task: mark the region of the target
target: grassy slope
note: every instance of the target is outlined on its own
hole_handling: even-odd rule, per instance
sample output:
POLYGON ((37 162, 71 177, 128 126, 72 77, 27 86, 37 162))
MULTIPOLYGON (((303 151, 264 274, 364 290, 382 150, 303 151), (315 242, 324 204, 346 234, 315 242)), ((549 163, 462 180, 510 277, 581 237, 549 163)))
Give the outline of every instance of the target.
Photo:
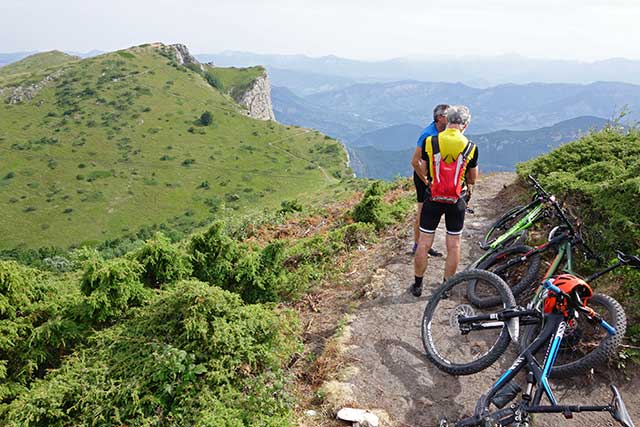
MULTIPOLYGON (((340 145, 315 132, 247 118, 230 98, 209 86, 202 77, 163 56, 158 48, 147 46, 108 54, 63 65, 65 70, 61 78, 44 89, 29 103, 0 106, 0 198, 5 204, 5 213, 0 221, 1 247, 55 245, 64 246, 114 237, 152 223, 167 223, 186 227, 210 220, 210 199, 227 199, 227 210, 217 212, 220 216, 278 205, 282 199, 297 197, 306 202, 336 191, 337 181, 333 176, 345 173, 345 158, 340 145), (206 109, 214 114, 213 124, 208 127, 198 127, 196 120, 206 109), (209 189, 198 188, 203 181, 208 181, 209 189)), ((32 81, 48 73, 28 76, 32 81)))
POLYGON ((205 70, 212 73, 222 84, 224 89, 228 90, 232 90, 232 88, 246 88, 257 78, 266 73, 266 70, 260 66, 246 68, 226 67, 214 67, 207 65, 205 70))
POLYGON ((32 73, 36 72, 39 73, 49 68, 54 67, 80 59, 80 58, 58 51, 52 51, 35 54, 16 62, 0 68, 0 87, 11 84, 27 77, 32 73))

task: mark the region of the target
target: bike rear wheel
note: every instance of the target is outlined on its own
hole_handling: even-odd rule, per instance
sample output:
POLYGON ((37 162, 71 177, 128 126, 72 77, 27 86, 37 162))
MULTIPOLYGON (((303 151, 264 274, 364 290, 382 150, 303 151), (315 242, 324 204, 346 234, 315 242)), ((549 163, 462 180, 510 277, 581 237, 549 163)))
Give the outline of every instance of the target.
MULTIPOLYGON (((526 289, 532 289, 537 281, 541 263, 541 258, 539 254, 533 254, 523 260, 521 256, 529 252, 533 249, 524 245, 508 247, 497 252, 479 264, 477 268, 493 272, 501 278, 509 287, 516 298, 522 294, 526 289)), ((500 302, 496 295, 491 297, 479 295, 476 291, 474 283, 470 282, 470 287, 468 294, 471 301, 476 307, 490 307, 500 302)))
MULTIPOLYGON (((553 378, 567 378, 588 372, 593 368, 597 369, 604 366, 611 358, 617 354, 617 350, 626 332, 627 321, 625 313, 621 305, 612 297, 602 294, 594 294, 588 301, 588 305, 596 311, 605 320, 616 329, 616 335, 610 335, 600 326, 591 322, 584 316, 580 316, 569 324, 562 340, 558 354, 550 375, 553 378)), ((537 337, 541 329, 542 325, 530 325, 524 329, 521 338, 521 344, 526 347, 537 337)), ((543 357, 545 349, 543 347, 539 352, 538 356, 543 357)))
POLYGON ((459 320, 461 316, 468 317, 494 313, 504 308, 511 308, 515 306, 515 300, 506 284, 496 275, 486 271, 471 269, 454 275, 431 296, 424 313, 422 321, 422 340, 428 359, 444 372, 455 375, 467 375, 479 372, 493 364, 506 349, 510 339, 506 323, 500 322, 494 329, 472 330, 466 333, 461 330, 459 320), (474 306, 467 296, 470 281, 476 282, 476 290, 482 297, 496 297, 498 303, 492 307, 482 308, 474 306))

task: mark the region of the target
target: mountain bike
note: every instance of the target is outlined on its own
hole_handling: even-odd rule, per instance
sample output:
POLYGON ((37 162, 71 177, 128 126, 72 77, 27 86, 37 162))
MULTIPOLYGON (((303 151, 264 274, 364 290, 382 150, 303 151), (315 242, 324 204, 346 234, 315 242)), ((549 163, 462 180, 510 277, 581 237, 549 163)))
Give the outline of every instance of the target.
MULTIPOLYGON (((431 296, 423 314, 421 329, 423 343, 428 359, 444 372, 455 375, 467 375, 479 372, 494 363, 505 351, 510 341, 518 342, 520 326, 524 326, 529 340, 533 341, 545 323, 543 302, 548 293, 542 284, 537 291, 537 303, 524 307, 516 305, 516 300, 507 284, 496 274, 486 271, 474 269, 461 272, 453 276, 431 296), (468 293, 470 283, 474 283, 476 295, 494 301, 493 305, 479 306, 472 303, 468 293), (486 319, 483 323, 476 325, 470 319, 486 319)), ((558 362, 550 373, 551 377, 572 375, 578 372, 593 367, 609 358, 618 346, 626 330, 626 319, 622 307, 609 296, 595 294, 590 301, 596 306, 598 318, 613 326, 604 337, 600 334, 601 326, 582 318, 570 319, 563 347, 559 347, 558 362), (583 326, 584 321, 590 326, 583 326)), ((624 265, 640 269, 640 258, 619 252, 617 263, 588 278, 593 279, 624 265)))
MULTIPOLYGON (((600 325, 612 334, 616 331, 602 319, 584 302, 586 296, 584 287, 578 286, 567 292, 555 285, 553 279, 547 279, 542 283, 548 299, 553 296, 550 313, 544 315, 545 321, 544 327, 536 339, 523 350, 512 365, 499 378, 478 400, 473 415, 462 419, 452 424, 443 417, 439 422, 439 427, 506 426, 529 427, 532 413, 561 413, 567 418, 572 418, 574 412, 609 412, 618 423, 625 427, 633 427, 634 425, 617 388, 611 384, 613 397, 609 405, 573 405, 559 404, 549 385, 548 378, 557 356, 563 338, 571 320, 584 316, 594 323, 600 325), (527 372, 524 390, 513 381, 517 374, 525 368, 527 372), (548 342, 542 365, 534 356, 548 342), (550 404, 545 405, 540 402, 545 395, 550 404), (521 392, 521 398, 507 407, 521 392)), ((457 323, 462 330, 484 330, 502 327, 495 323, 501 316, 497 313, 479 316, 471 313, 459 313, 457 317, 457 323)), ((501 313, 525 319, 533 314, 530 310, 520 311, 506 310, 501 313)), ((496 282, 498 288, 503 284, 496 282)))
MULTIPOLYGON (((485 269, 494 262, 496 253, 503 249, 514 255, 528 253, 531 249, 528 245, 513 245, 521 241, 526 235, 527 230, 543 218, 551 216, 560 211, 566 217, 555 197, 551 195, 537 182, 533 176, 529 175, 528 179, 536 191, 532 202, 525 206, 517 207, 510 210, 493 224, 485 236, 484 240, 478 244, 486 251, 479 258, 469 265, 467 269, 474 268, 485 269), (500 231, 504 232, 498 235, 500 231)), ((523 266, 523 270, 519 271, 520 281, 514 285, 519 289, 526 287, 536 280, 540 264, 540 258, 532 258, 530 263, 523 266)))
MULTIPOLYGON (((548 205, 551 209, 551 215, 559 220, 560 224, 552 229, 546 243, 534 248, 523 245, 518 245, 492 251, 488 256, 484 256, 482 261, 473 267, 494 272, 503 278, 511 288, 514 296, 518 297, 525 290, 532 289, 532 285, 537 281, 541 262, 540 254, 551 249, 558 249, 558 254, 554 262, 545 275, 545 279, 552 276, 557 270, 561 261, 566 258, 565 270, 573 274, 572 248, 579 246, 586 257, 593 259, 597 258, 592 250, 588 247, 581 234, 559 203, 551 196, 530 176, 530 178, 539 192, 547 197, 548 205)), ((490 304, 495 304, 496 301, 486 301, 476 296, 474 286, 470 284, 469 295, 474 305, 480 306, 490 304)))

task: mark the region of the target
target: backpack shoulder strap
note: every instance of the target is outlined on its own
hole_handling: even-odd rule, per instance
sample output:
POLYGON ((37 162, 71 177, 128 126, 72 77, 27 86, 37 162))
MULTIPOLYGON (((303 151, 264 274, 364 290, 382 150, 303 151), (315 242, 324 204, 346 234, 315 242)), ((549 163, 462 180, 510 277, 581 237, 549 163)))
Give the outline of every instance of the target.
POLYGON ((464 163, 465 165, 470 154, 475 146, 471 141, 468 141, 465 147, 458 157, 457 162, 455 175, 454 178, 457 183, 459 179, 463 179, 459 176, 464 163))
POLYGON ((431 137, 431 139, 432 151, 435 157, 435 154, 440 154, 439 139, 437 134, 431 137))
POLYGON ((432 154, 432 161, 434 173, 435 177, 434 176, 435 181, 440 182, 440 171, 441 155, 440 151, 438 135, 431 136, 432 154))
POLYGON ((473 142, 469 141, 468 142, 461 154, 462 154, 463 159, 466 160, 468 159, 471 153, 475 147, 475 145, 473 142))

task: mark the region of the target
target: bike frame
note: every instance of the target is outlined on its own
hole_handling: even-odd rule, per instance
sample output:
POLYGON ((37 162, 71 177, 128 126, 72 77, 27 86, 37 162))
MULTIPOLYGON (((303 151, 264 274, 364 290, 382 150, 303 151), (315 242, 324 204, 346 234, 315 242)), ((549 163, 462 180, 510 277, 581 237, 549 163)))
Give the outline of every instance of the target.
MULTIPOLYGON (((613 413, 612 405, 591 405, 587 406, 573 405, 559 405, 548 383, 548 376, 554 363, 559 350, 561 341, 567 326, 567 321, 562 313, 552 313, 545 316, 547 321, 539 336, 525 349, 521 353, 511 367, 482 395, 477 404, 473 416, 456 422, 455 427, 475 426, 486 420, 506 424, 516 421, 520 421, 530 413, 562 413, 568 418, 575 412, 593 411, 613 413), (512 405, 505 409, 490 412, 489 407, 493 398, 524 368, 528 369, 527 385, 519 405, 512 405), (544 361, 542 365, 538 362, 534 355, 548 341, 548 345, 544 361), (548 398, 550 405, 542 405, 541 401, 544 395, 548 398), (533 388, 537 386, 534 393, 533 388)), ((515 316, 528 316, 532 313, 526 309, 515 316)))
POLYGON ((467 270, 471 268, 476 268, 479 264, 502 248, 504 245, 515 237, 520 235, 527 229, 531 228, 538 220, 542 218, 546 209, 544 201, 537 199, 522 209, 524 210, 534 206, 532 210, 503 234, 496 239, 487 246, 482 248, 486 250, 480 257, 466 268, 467 270))

